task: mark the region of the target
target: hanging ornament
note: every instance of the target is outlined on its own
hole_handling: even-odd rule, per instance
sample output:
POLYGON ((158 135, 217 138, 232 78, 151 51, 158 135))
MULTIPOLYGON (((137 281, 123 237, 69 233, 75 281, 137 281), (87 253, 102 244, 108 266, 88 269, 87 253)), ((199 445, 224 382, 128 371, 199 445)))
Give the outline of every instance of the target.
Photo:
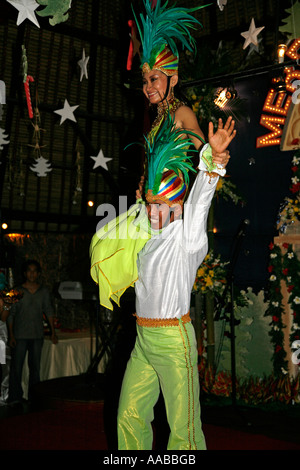
MULTIPOLYGON (((33 147, 36 154, 35 163, 30 169, 34 172, 40 177, 46 177, 48 172, 52 171, 51 165, 48 160, 41 156, 41 148, 46 146, 40 146, 40 141, 41 131, 44 131, 44 129, 40 128, 40 113, 37 105, 35 111, 35 123, 33 124, 34 130, 33 137, 34 143, 27 145, 33 147)), ((38 104, 38 96, 36 96, 36 100, 38 104)))
POLYGON ((19 11, 16 25, 19 26, 24 20, 28 19, 38 27, 40 27, 36 17, 35 15, 35 11, 39 6, 39 4, 34 0, 7 0, 8 4, 9 3, 13 6, 19 11))
POLYGON ((108 168, 106 162, 112 160, 112 158, 105 158, 102 150, 101 148, 97 156, 91 156, 92 159, 95 160, 95 165, 94 163, 93 169, 94 169, 100 166, 101 167, 108 171, 108 168))
POLYGON ((227 0, 217 0, 217 4, 218 4, 220 10, 222 11, 224 10, 224 6, 227 5, 227 0))
POLYGON ((31 170, 36 173, 38 177, 43 177, 47 176, 47 173, 52 171, 51 164, 49 161, 41 156, 35 160, 35 164, 29 168, 31 170))
POLYGON ((6 86, 4 81, 2 80, 0 80, 0 110, 2 105, 6 104, 6 86))
POLYGON ((79 106, 80 105, 70 106, 67 100, 66 98, 64 102, 64 107, 58 110, 54 111, 55 113, 60 115, 61 117, 60 126, 65 120, 69 119, 75 122, 76 122, 76 118, 74 116, 74 112, 79 106))
MULTIPOLYGON (((41 131, 45 132, 45 129, 40 128, 40 120, 41 122, 40 113, 38 108, 36 105, 34 114, 35 116, 35 123, 32 122, 32 125, 34 129, 33 135, 33 139, 34 139, 36 143, 39 143, 41 135, 41 131)), ((35 146, 36 148, 36 145, 35 146)))
POLYGON ((32 119, 33 117, 33 112, 30 93, 29 83, 34 81, 33 77, 31 75, 27 75, 28 68, 28 64, 27 59, 25 46, 23 44, 22 46, 22 56, 23 76, 23 80, 28 110, 29 118, 32 119))
POLYGON ((8 134, 6 134, 4 129, 0 128, 0 150, 4 149, 3 148, 3 145, 7 145, 10 141, 8 140, 6 140, 8 136, 6 135, 8 134))
POLYGON ((289 38, 289 40, 296 39, 300 37, 300 5, 299 1, 293 4, 289 9, 285 10, 285 11, 289 16, 286 18, 282 20, 284 24, 283 26, 279 26, 279 30, 282 34, 286 34, 289 38))
POLYGON ((71 8, 71 0, 37 0, 40 5, 45 6, 43 10, 37 12, 39 16, 46 17, 53 17, 49 21, 50 25, 53 26, 60 23, 67 21, 70 15, 66 12, 71 8))
POLYGON ((256 28, 255 25, 254 19, 252 18, 249 29, 248 31, 241 33, 241 37, 242 35, 245 39, 244 46, 243 44, 243 49, 246 49, 252 42, 256 47, 258 44, 257 35, 264 29, 264 25, 263 27, 256 28))
POLYGON ((248 58, 254 53, 259 53, 260 46, 262 41, 262 38, 259 38, 257 42, 257 45, 256 45, 252 43, 250 44, 247 56, 248 58))
POLYGON ((130 71, 131 69, 134 56, 139 52, 140 44, 141 44, 139 40, 137 38, 137 29, 136 24, 133 20, 129 20, 128 22, 128 26, 129 26, 131 30, 130 35, 130 40, 128 56, 127 61, 127 70, 130 71))
POLYGON ((79 193, 80 195, 82 191, 81 172, 81 168, 80 161, 81 157, 78 143, 76 145, 76 164, 75 162, 76 168, 76 181, 75 188, 72 201, 73 205, 75 205, 77 204, 77 200, 79 193))
POLYGON ((82 56, 82 57, 78 62, 78 64, 81 70, 80 79, 81 82, 83 80, 81 79, 85 76, 87 79, 88 77, 87 66, 89 59, 89 55, 87 58, 85 55, 85 49, 83 49, 82 56))

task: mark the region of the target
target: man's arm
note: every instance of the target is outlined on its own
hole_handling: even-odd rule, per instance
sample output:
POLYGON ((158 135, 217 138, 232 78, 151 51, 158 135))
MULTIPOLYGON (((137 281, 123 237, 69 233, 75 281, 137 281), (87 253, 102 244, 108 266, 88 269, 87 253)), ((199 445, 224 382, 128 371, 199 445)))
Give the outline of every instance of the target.
POLYGON ((189 251, 197 251, 203 246, 206 250, 207 240, 206 226, 208 214, 215 191, 220 175, 225 176, 226 170, 220 165, 213 165, 210 147, 207 143, 203 148, 200 153, 199 171, 184 207, 183 224, 183 244, 185 249, 189 251), (210 164, 207 163, 209 159, 210 164))

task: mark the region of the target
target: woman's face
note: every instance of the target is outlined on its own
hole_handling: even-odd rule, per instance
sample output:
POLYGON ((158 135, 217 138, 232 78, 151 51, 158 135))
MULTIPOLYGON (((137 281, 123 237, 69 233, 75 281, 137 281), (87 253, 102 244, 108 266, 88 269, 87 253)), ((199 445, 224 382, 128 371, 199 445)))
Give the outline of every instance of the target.
POLYGON ((157 70, 153 70, 143 74, 143 91, 145 95, 151 104, 157 104, 161 102, 165 97, 168 85, 168 77, 164 73, 157 70))

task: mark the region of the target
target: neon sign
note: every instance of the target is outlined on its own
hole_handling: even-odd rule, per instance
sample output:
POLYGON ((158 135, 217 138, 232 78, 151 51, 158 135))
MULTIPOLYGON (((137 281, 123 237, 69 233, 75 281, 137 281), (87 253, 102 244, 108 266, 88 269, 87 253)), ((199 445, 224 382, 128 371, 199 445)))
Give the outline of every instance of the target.
MULTIPOLYGON (((300 127, 298 130, 298 108, 299 100, 294 99, 298 91, 295 87, 295 83, 300 83, 300 70, 293 67, 285 67, 284 72, 285 76, 284 87, 280 89, 280 79, 276 78, 272 78, 272 85, 268 93, 264 103, 260 120, 260 124, 269 130, 270 132, 256 139, 256 148, 260 148, 268 146, 281 145, 281 150, 291 150, 300 147, 300 127)), ((300 55, 298 51, 300 48, 300 37, 294 41, 286 52, 286 55, 294 60, 300 59, 300 55)))

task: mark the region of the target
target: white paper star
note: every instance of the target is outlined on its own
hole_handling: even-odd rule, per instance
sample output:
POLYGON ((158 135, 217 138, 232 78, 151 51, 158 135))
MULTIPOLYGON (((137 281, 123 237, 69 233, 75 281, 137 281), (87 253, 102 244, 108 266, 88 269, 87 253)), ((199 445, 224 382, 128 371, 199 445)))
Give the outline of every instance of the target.
POLYGON ((217 4, 218 4, 220 10, 222 11, 224 10, 224 6, 227 4, 227 0, 217 0, 217 4))
POLYGON ((248 31, 241 33, 242 36, 246 39, 244 43, 243 48, 244 49, 252 43, 256 46, 258 45, 257 37, 260 32, 264 29, 264 25, 263 27, 256 28, 255 25, 254 19, 252 18, 250 25, 250 27, 248 31))
POLYGON ((10 4, 16 8, 19 12, 16 25, 19 26, 25 19, 29 19, 31 21, 38 27, 40 27, 34 12, 40 5, 34 0, 7 0, 10 4))
POLYGON ((83 49, 82 57, 78 62, 78 64, 81 69, 81 70, 80 80, 81 82, 84 75, 87 79, 88 78, 87 65, 87 64, 89 60, 89 56, 86 57, 85 54, 85 49, 83 49))
POLYGON ((96 167, 100 166, 105 169, 108 170, 108 168, 106 162, 112 160, 112 158, 105 158, 102 150, 101 148, 97 156, 91 156, 92 159, 95 160, 95 165, 94 163, 93 169, 98 168, 96 167))
POLYGON ((11 141, 7 140, 6 140, 8 136, 5 131, 4 129, 0 128, 0 150, 4 149, 3 148, 3 145, 6 145, 11 141))
POLYGON ((57 110, 53 111, 56 113, 62 116, 61 117, 60 125, 67 119, 69 119, 75 122, 76 122, 76 117, 75 119, 73 112, 74 114, 75 109, 77 109, 79 105, 71 106, 69 104, 67 100, 68 99, 65 99, 64 106, 64 108, 57 110))
POLYGON ((254 45, 253 43, 250 44, 249 49, 247 56, 248 57, 255 52, 258 53, 259 53, 260 44, 262 40, 262 38, 259 38, 257 44, 258 45, 254 45))

